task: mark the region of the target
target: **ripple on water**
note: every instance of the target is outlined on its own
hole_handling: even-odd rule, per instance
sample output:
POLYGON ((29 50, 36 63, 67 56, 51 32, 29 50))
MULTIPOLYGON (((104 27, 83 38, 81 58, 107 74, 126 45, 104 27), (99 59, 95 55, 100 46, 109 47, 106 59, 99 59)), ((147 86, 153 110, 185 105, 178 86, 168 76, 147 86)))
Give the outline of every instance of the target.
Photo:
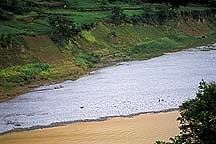
POLYGON ((105 68, 99 70, 86 77, 83 77, 75 81, 66 81, 62 83, 53 85, 40 87, 31 92, 27 93, 7 102, 0 103, 0 133, 19 128, 27 128, 40 125, 41 126, 49 125, 56 122, 62 122, 75 121, 89 119, 97 119, 101 117, 127 115, 143 112, 158 111, 164 110, 172 108, 176 108, 183 102, 194 96, 196 92, 198 84, 202 79, 209 81, 216 80, 216 50, 206 51, 200 51, 200 49, 215 49, 216 45, 212 45, 212 46, 196 48, 166 55, 148 60, 123 63, 118 65, 105 68))

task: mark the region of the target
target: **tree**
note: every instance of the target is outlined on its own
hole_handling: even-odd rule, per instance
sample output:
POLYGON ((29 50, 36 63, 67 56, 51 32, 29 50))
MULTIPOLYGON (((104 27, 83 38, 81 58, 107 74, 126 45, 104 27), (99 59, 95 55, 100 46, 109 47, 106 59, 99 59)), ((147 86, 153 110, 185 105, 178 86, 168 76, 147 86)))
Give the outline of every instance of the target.
POLYGON ((126 14, 123 13, 123 9, 119 7, 113 7, 112 10, 112 15, 110 19, 111 21, 111 23, 118 25, 123 23, 124 22, 126 18, 126 14))
POLYGON ((206 82, 202 81, 199 86, 199 90, 197 94, 196 93, 196 98, 187 101, 180 106, 180 111, 181 117, 177 118, 180 122, 181 126, 180 127, 181 132, 180 135, 175 137, 176 138, 171 138, 172 143, 166 143, 169 144, 212 144, 216 142, 216 84, 215 82, 209 83, 207 84, 206 82))
POLYGON ((6 11, 11 12, 15 14, 24 14, 22 13, 26 12, 31 10, 26 6, 26 0, 1 0, 0 7, 1 9, 6 11))
POLYGON ((62 16, 52 16, 50 17, 49 18, 49 24, 51 28, 50 37, 59 44, 62 45, 65 43, 68 43, 70 38, 74 38, 81 30, 77 27, 76 26, 73 20, 69 20, 62 16))
POLYGON ((108 4, 109 4, 109 1, 107 0, 97 0, 97 3, 101 5, 103 7, 108 4))

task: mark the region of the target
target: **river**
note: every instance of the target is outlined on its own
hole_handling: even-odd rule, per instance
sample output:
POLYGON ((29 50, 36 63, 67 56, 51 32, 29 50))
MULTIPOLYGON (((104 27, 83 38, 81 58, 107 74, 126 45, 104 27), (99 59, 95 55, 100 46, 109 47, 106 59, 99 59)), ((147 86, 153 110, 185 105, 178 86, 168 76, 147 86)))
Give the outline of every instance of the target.
POLYGON ((45 127, 50 125, 54 126, 63 123, 67 123, 79 121, 103 119, 104 117, 121 116, 150 112, 156 112, 178 108, 183 102, 194 97, 196 93, 199 82, 203 79, 206 81, 216 81, 216 44, 212 45, 194 48, 174 53, 169 53, 165 55, 147 60, 141 61, 124 62, 117 65, 98 70, 90 75, 86 76, 74 81, 67 81, 58 84, 47 86, 43 86, 35 89, 31 92, 21 95, 12 100, 6 102, 0 103, 0 133, 18 129, 45 127))

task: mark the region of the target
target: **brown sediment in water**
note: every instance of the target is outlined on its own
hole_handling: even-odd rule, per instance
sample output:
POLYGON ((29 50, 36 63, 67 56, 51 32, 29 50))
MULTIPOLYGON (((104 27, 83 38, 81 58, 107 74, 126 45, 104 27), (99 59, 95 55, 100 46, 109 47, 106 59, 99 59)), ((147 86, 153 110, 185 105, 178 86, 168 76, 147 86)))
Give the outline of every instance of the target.
POLYGON ((71 124, 64 126, 57 127, 30 131, 9 133, 5 135, 0 136, 0 143, 3 144, 65 144, 151 144, 158 140, 169 140, 169 138, 174 136, 179 133, 179 122, 175 120, 179 117, 179 112, 173 111, 175 112, 169 112, 154 114, 145 114, 133 117, 134 118, 113 118, 106 121, 90 122, 84 122, 71 124))

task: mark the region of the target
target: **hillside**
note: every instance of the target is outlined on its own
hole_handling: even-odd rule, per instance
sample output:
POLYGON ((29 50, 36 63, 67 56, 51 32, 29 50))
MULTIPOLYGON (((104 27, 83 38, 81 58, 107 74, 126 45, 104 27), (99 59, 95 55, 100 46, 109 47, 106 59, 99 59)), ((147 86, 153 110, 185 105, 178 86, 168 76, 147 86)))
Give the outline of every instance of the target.
POLYGON ((45 1, 41 0, 35 1, 28 0, 22 1, 17 0, 15 1, 5 1, 0 4, 1 19, 0 24, 0 101, 16 96, 29 90, 36 86, 70 79, 74 80, 81 76, 89 73, 89 72, 102 67, 115 64, 122 61, 137 60, 141 60, 163 55, 164 53, 176 51, 195 46, 207 44, 215 42, 216 34, 216 23, 213 5, 205 4, 195 4, 191 3, 187 5, 177 7, 172 4, 153 3, 130 1, 126 2, 122 1, 107 1, 89 0, 81 1, 77 0, 53 1, 45 1))

